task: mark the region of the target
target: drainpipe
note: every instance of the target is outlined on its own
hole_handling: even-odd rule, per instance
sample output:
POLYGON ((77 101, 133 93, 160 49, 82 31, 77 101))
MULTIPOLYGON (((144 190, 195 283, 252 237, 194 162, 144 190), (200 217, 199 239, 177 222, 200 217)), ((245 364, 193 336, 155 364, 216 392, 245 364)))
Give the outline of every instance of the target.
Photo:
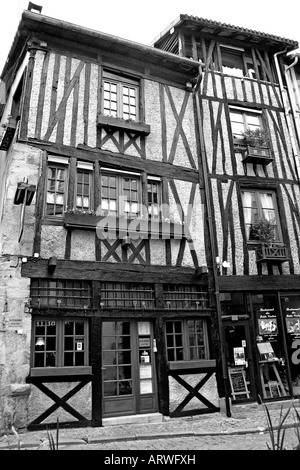
MULTIPOLYGON (((287 68, 286 67, 284 72, 286 77, 287 83, 290 81, 290 86, 287 87, 289 93, 290 92, 290 87, 291 87, 293 86, 293 81, 292 77, 288 77, 288 76, 287 72, 298 63, 300 53, 298 48, 297 50, 293 51, 286 55, 292 54, 291 55, 295 54, 294 60, 287 68)), ((298 147, 299 149, 300 141, 300 114, 297 115, 297 112, 295 108, 295 104, 293 100, 292 100, 290 95, 290 100, 292 112, 294 119, 296 131, 296 135, 298 138, 298 147)), ((298 102, 300 105, 300 96, 299 94, 300 90, 296 89, 296 93, 298 96, 298 102)))
POLYGON ((295 138, 291 120, 289 112, 289 109, 287 105, 288 98, 286 90, 284 88, 277 56, 286 53, 287 49, 282 50, 284 51, 280 51, 274 54, 274 60, 278 77, 280 89, 284 110, 286 120, 289 132, 292 147, 298 180, 300 182, 300 163, 297 148, 297 146, 295 142, 295 138))
POLYGON ((228 378, 226 362, 222 329, 221 313, 220 294, 219 290, 218 273, 216 261, 216 254, 214 234, 214 222, 212 218, 211 201, 209 189, 208 174, 206 159, 206 155, 204 137, 200 110, 198 90, 202 79, 202 67, 200 66, 196 84, 192 91, 196 106, 196 110, 198 125, 200 144, 201 159, 202 165, 204 187, 207 210, 210 244, 212 260, 212 266, 216 303, 216 307, 218 323, 218 326, 220 341, 221 363, 222 367, 222 378, 224 386, 225 396, 226 413, 227 417, 231 417, 231 413, 228 389, 228 378))

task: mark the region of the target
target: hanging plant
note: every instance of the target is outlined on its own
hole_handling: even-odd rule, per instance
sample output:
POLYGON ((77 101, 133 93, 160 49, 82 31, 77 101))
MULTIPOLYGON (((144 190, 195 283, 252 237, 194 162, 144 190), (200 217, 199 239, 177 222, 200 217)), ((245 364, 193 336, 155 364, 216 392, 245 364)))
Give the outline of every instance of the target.
POLYGON ((270 145, 268 134, 266 131, 259 128, 257 128, 254 130, 248 128, 243 134, 247 144, 252 147, 260 148, 261 147, 269 147, 270 145))
POLYGON ((251 224, 250 233, 250 240, 256 240, 264 244, 272 245, 276 241, 277 237, 276 223, 275 219, 269 220, 263 218, 251 224))

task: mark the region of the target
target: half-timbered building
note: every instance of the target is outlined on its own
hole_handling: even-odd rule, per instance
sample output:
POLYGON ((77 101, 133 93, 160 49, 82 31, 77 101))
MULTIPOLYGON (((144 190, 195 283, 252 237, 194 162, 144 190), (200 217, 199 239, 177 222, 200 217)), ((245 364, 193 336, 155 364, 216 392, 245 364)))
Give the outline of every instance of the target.
POLYGON ((44 16, 32 6, 23 14, 2 75, 3 99, 2 113, 1 170, 2 177, 1 212, 1 369, 2 429, 8 422, 31 428, 49 425, 59 419, 60 424, 101 425, 116 417, 142 415, 142 421, 188 412, 215 411, 219 409, 214 346, 211 331, 217 337, 217 326, 209 308, 207 265, 204 241, 203 185, 199 171, 199 141, 191 82, 196 83, 199 76, 199 65, 197 61, 44 16))
POLYGON ((294 129, 297 124, 292 115, 284 64, 298 45, 295 41, 187 15, 182 15, 154 40, 154 47, 199 61, 203 72, 196 103, 200 134, 203 181, 207 182, 206 200, 211 212, 211 230, 212 250, 206 238, 206 250, 210 253, 217 272, 215 279, 217 309, 221 318, 221 351, 224 363, 225 395, 229 395, 233 402, 283 399, 299 395, 300 295, 300 265, 299 225, 300 221, 299 165, 299 146, 294 129))
POLYGON ((219 411, 224 399, 228 416, 231 402, 292 398, 298 394, 297 336, 300 316, 299 167, 297 148, 289 125, 282 60, 286 53, 298 46, 294 41, 181 14, 149 47, 42 15, 40 6, 29 3, 28 11, 24 11, 1 77, 0 102, 1 133, 0 159, 0 249, 0 321, 0 430, 10 426, 34 428, 54 424, 101 426, 115 419, 157 420, 163 417, 219 411), (273 233, 273 242, 261 243, 259 228, 273 233), (248 130, 266 140, 254 143, 246 140, 248 130))

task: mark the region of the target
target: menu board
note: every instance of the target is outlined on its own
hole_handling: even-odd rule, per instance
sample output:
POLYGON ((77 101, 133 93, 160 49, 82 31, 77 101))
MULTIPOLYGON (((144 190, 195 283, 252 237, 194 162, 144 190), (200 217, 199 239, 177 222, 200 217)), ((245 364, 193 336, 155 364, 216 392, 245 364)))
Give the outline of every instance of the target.
POLYGON ((267 309, 261 308, 258 313, 258 334, 266 339, 270 341, 276 340, 278 332, 277 317, 274 308, 267 309))
POLYGON ((291 335, 296 337, 300 337, 300 308, 286 308, 285 312, 286 314, 285 319, 286 323, 287 333, 291 335))
POLYGON ((234 400, 236 397, 236 395, 247 395, 248 399, 249 397, 249 392, 246 381, 245 373, 245 369, 241 367, 237 368, 230 368, 229 371, 229 377, 231 388, 232 393, 234 400))

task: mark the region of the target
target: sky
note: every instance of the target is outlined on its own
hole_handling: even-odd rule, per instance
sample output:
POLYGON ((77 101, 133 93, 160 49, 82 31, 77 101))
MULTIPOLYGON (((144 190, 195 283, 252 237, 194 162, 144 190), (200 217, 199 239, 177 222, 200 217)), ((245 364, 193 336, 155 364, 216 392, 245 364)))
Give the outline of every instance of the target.
MULTIPOLYGON (((195 16, 282 37, 300 42, 300 0, 249 0, 249 2, 238 0, 187 0, 81 0, 35 0, 31 3, 41 5, 43 15, 62 20, 139 43, 148 45, 181 14, 195 16)), ((28 8, 29 0, 10 0, 5 3, 5 11, 0 26, 0 73, 1 73, 15 36, 22 13, 28 8)))

